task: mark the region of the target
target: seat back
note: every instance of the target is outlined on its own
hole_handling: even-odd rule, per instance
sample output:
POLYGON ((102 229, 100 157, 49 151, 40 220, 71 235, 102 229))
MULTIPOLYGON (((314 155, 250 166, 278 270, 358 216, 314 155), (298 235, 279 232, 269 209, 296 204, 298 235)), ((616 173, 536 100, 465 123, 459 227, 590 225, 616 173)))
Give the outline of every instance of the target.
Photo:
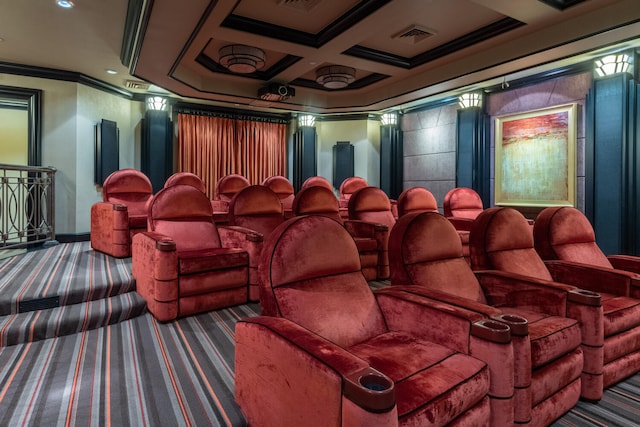
POLYGON ((214 221, 209 199, 203 192, 190 185, 176 185, 160 190, 149 204, 149 215, 148 219, 149 231, 157 232, 169 236, 175 241, 177 251, 195 250, 221 247, 219 235, 214 221))
POLYGON ((111 173, 105 180, 103 184, 103 200, 110 203, 126 205, 129 216, 138 215, 142 215, 146 216, 147 212, 146 208, 146 204, 149 199, 153 197, 153 192, 152 185, 148 177, 140 171, 133 169, 123 169, 111 173))
POLYGON ((349 218, 353 220, 360 220, 368 222, 383 224, 388 226, 390 231, 395 223, 395 218, 392 213, 391 206, 388 196, 380 189, 376 187, 365 187, 352 194, 348 204, 349 218))
POLYGON ((578 262, 608 268, 614 268, 596 243, 594 230, 586 216, 576 208, 570 207, 549 207, 540 212, 534 224, 534 241, 536 250, 542 259, 549 260, 555 259, 578 262))
POLYGON ((198 175, 188 172, 178 172, 171 175, 166 181, 163 188, 167 188, 176 185, 188 185, 192 186, 197 189, 206 194, 206 189, 204 183, 198 175))
POLYGON ((487 302, 479 283, 467 262, 463 257, 462 245, 457 232, 453 226, 444 216, 434 212, 416 212, 401 216, 389 235, 389 259, 391 270, 391 285, 416 285, 444 292, 486 304, 487 302))
POLYGON ((525 217, 519 212, 511 208, 495 207, 483 211, 475 220, 470 230, 470 252, 471 266, 473 270, 500 270, 524 275, 546 280, 552 280, 551 275, 534 248, 533 235, 530 225, 525 217))
POLYGON ((338 201, 332 190, 322 186, 310 186, 299 191, 294 198, 292 209, 295 216, 310 215, 323 215, 334 219, 342 223, 342 219, 339 212, 339 206, 338 201))
POLYGON ((340 198, 344 200, 349 200, 352 195, 357 191, 361 189, 370 186, 365 179, 360 177, 355 176, 347 178, 341 183, 339 190, 340 198))
POLYGON ((259 185, 252 185, 241 190, 234 196, 229 205, 229 224, 232 225, 245 227, 263 234, 265 238, 279 225, 284 221, 283 207, 277 194, 265 186, 259 185))
POLYGON ((458 217, 471 219, 475 219, 483 210, 483 203, 477 192, 469 188, 463 187, 451 189, 445 196, 443 204, 444 215, 447 217, 458 217))
POLYGON ((322 216, 302 216, 294 218, 279 226, 265 242, 259 267, 262 314, 284 317, 308 329, 341 346, 346 348, 387 331, 381 311, 360 269, 360 260, 354 241, 342 225, 335 220, 322 216))
POLYGON ((249 181, 244 176, 237 174, 231 174, 223 177, 219 179, 216 185, 215 192, 215 200, 219 200, 229 202, 233 197, 237 193, 250 185, 249 181))
POLYGON ((412 187, 404 190, 397 199, 397 206, 398 216, 400 217, 406 214, 416 212, 438 212, 437 201, 431 192, 425 188, 421 187, 412 187))
POLYGON ((303 183, 300 190, 313 186, 321 186, 326 188, 332 191, 333 193, 333 187, 331 183, 325 178, 321 176, 314 176, 307 178, 303 183))
POLYGON ((285 211, 291 211, 293 201, 295 196, 293 186, 287 178, 283 176, 272 176, 267 178, 263 181, 262 185, 267 187, 273 191, 279 198, 282 204, 285 211))

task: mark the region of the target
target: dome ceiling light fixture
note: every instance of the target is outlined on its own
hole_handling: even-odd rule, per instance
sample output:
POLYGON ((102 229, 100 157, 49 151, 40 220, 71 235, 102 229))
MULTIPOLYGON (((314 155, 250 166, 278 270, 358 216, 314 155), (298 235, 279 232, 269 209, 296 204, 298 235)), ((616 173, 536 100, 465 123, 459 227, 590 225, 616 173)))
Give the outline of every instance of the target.
POLYGON ((330 65, 328 66, 323 66, 316 71, 316 82, 328 89, 339 89, 347 87, 350 84, 355 81, 355 75, 356 71, 354 68, 340 65, 330 65))
POLYGON ((250 46, 237 44, 235 45, 227 45, 219 49, 219 60, 220 64, 232 72, 236 73, 247 74, 252 73, 262 68, 265 64, 265 52, 258 48, 250 46))

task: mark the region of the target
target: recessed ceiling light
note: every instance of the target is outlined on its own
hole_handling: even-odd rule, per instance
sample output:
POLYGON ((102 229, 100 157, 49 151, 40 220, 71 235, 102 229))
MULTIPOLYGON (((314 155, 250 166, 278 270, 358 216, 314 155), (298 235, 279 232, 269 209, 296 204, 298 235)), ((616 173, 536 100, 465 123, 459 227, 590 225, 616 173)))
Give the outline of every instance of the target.
POLYGON ((112 69, 106 69, 106 73, 113 75, 117 74, 117 71, 112 69))
POLYGON ((74 2, 69 0, 56 0, 56 4, 61 7, 63 8, 67 8, 67 9, 75 7, 74 6, 74 2))

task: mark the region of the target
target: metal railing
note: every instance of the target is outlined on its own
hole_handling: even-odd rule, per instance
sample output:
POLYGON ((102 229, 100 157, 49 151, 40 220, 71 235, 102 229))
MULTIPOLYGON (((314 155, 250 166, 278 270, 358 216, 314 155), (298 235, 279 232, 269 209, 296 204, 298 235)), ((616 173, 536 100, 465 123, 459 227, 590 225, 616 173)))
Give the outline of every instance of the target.
POLYGON ((55 199, 55 177, 56 169, 52 167, 41 167, 0 164, 0 249, 18 248, 55 239, 54 223, 55 219, 54 211, 55 199))

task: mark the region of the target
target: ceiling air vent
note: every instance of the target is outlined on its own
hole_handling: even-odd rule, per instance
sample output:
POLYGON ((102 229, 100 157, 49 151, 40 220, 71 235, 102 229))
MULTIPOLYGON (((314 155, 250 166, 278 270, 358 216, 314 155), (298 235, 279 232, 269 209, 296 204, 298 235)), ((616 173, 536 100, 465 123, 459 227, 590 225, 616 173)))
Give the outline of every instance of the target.
POLYGON ((126 88, 140 90, 148 90, 149 88, 149 84, 145 82, 141 81, 129 80, 125 80, 125 84, 124 84, 126 88))
POLYGON ((412 25, 393 36, 393 38, 411 44, 416 44, 434 35, 435 32, 426 28, 416 25, 412 25))
POLYGON ((312 12, 310 11, 322 1, 320 0, 279 0, 278 3, 280 6, 284 6, 305 12, 312 12))

